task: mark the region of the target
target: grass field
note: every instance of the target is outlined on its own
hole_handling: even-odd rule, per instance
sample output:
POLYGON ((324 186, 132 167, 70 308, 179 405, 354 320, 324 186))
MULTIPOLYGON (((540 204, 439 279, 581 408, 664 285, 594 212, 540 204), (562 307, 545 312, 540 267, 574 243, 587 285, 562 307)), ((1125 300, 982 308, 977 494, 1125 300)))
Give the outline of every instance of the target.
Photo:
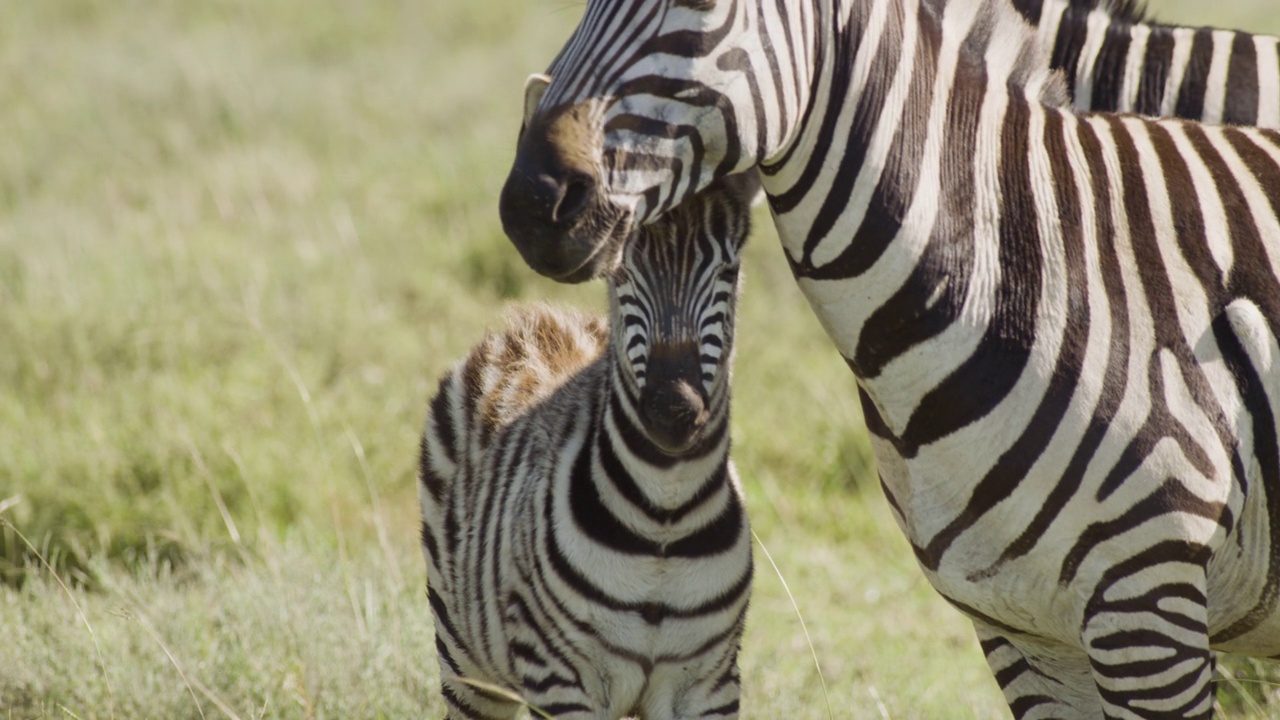
MULTIPOLYGON (((582 5, 543 0, 313 2, 308 0, 43 0, 8 3, 0 14, 0 498, 0 718, 440 717, 422 561, 416 544, 414 471, 417 435, 434 379, 512 299, 549 298, 599 309, 602 288, 558 286, 527 271, 498 228, 495 199, 511 160, 524 75, 545 66, 576 21, 582 5)), ((965 620, 928 588, 880 498, 849 375, 796 292, 764 214, 750 251, 740 327, 734 440, 754 525, 790 586, 814 642, 812 656, 788 594, 762 552, 743 661, 745 718, 1001 717, 1007 712, 965 620)), ((1162 19, 1227 24, 1280 32, 1270 0, 1152 2, 1162 19)), ((1247 682, 1228 689, 1228 709, 1240 715, 1280 714, 1265 666, 1239 661, 1228 668, 1247 682)))

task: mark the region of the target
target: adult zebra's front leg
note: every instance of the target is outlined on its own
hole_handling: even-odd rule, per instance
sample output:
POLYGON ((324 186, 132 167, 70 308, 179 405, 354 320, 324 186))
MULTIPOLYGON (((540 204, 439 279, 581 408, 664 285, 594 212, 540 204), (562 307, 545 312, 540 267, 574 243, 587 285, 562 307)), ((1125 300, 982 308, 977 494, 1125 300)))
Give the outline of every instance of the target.
POLYGON ((1109 568, 1103 575, 1085 609, 1082 637, 1106 718, 1212 718, 1214 657, 1209 647, 1204 548, 1187 542, 1168 540, 1109 568))

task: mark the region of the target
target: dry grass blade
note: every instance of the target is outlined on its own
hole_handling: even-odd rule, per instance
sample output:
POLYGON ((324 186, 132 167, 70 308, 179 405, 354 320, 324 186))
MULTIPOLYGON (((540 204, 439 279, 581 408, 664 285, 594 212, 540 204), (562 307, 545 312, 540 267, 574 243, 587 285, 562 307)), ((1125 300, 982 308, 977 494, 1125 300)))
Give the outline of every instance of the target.
POLYGON ((523 706, 536 715, 547 720, 555 720, 554 716, 529 703, 517 693, 497 685, 477 680, 466 678, 458 678, 458 681, 476 688, 490 694, 506 699, 523 706))
POLYGON ((115 707, 114 692, 107 672, 100 645, 95 632, 81 606, 70 589, 40 551, 36 547, 15 525, 6 518, 0 517, 0 525, 12 531, 26 546, 41 563, 61 588, 64 594, 73 606, 78 617, 85 627, 94 646, 97 662, 107 690, 109 706, 109 717, 115 717, 115 707))
POLYGON ((0 501, 0 513, 2 513, 17 505, 22 499, 22 495, 15 495, 0 501))
POLYGON ((827 709, 829 720, 835 720, 826 683, 816 651, 803 616, 785 578, 780 571, 771 554, 758 535, 753 529, 752 534, 755 540, 765 555, 780 581, 789 599, 800 624, 810 651, 819 678, 827 709))
POLYGON ((232 720, 241 720, 240 716, 224 701, 196 678, 187 674, 181 664, 168 646, 160 636, 158 632, 141 612, 132 612, 131 616, 151 639, 159 646, 181 677, 202 718, 206 717, 201 704, 195 694, 196 689, 218 708, 224 715, 232 720))

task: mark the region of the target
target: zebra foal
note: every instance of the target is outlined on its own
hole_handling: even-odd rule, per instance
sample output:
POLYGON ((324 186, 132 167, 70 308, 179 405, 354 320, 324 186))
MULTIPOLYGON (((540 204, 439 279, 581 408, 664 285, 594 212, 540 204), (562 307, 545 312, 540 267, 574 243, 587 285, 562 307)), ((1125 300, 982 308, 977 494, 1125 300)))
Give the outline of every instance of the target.
POLYGON ((637 233, 608 281, 609 321, 539 305, 510 314, 505 330, 487 336, 443 379, 430 407, 422 444, 420 475, 422 537, 444 694, 450 719, 513 717, 520 705, 467 681, 499 686, 558 718, 736 718, 739 702, 737 659, 752 575, 751 536, 729 450, 730 370, 740 251, 748 233, 749 203, 757 185, 754 174, 727 178, 683 207, 637 233))
POLYGON ((1280 651, 1280 132, 1071 111, 1036 30, 1005 0, 588 0, 583 20, 549 71, 555 78, 530 118, 500 203, 507 233, 534 269, 565 282, 607 273, 627 247, 629 227, 662 217, 717 177, 758 167, 791 272, 854 375, 889 507, 934 589, 970 618, 1013 714, 1021 718, 1204 718, 1213 715, 1213 649, 1271 658, 1280 651), (549 217, 544 209, 558 196, 573 198, 572 211, 549 217))

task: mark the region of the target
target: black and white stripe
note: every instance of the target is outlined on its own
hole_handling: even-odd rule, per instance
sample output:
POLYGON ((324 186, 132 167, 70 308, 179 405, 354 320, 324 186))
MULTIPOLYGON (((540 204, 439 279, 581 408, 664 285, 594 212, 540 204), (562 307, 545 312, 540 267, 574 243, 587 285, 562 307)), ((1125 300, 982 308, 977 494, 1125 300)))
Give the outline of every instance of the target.
POLYGON ((426 422, 420 466, 423 543, 444 693, 450 718, 513 718, 520 705, 467 681, 499 686, 558 718, 733 718, 740 702, 737 657, 752 577, 751 537, 734 468, 729 459, 729 376, 740 251, 746 237, 754 177, 729 178, 636 234, 609 282, 610 322, 540 305, 515 313, 504 331, 489 335, 441 381, 426 422))
POLYGON ((856 376, 886 496, 932 585, 972 619, 1010 706, 1017 717, 1208 717, 1213 711, 1211 648, 1263 656, 1280 655, 1280 448, 1276 429, 1280 375, 1280 135, 1265 130, 1070 112, 1034 32, 1006 0, 808 0, 786 3, 740 0, 591 0, 582 25, 554 65, 556 78, 521 143, 503 199, 504 211, 525 202, 528 176, 558 178, 547 157, 589 157, 593 198, 578 215, 530 218, 531 229, 507 228, 530 262, 598 269, 580 258, 601 245, 581 244, 575 224, 604 208, 644 223, 729 168, 759 167, 789 263, 805 295, 856 376), (570 136, 547 133, 543 119, 570 111, 598 120, 570 136))
POLYGON ((1177 27, 1148 21, 1139 3, 1132 0, 1013 0, 1016 7, 1040 28, 1043 37, 1053 44, 1052 66, 1064 72, 1077 110, 1129 112, 1160 117, 1178 117, 1208 122, 1280 128, 1280 38, 1212 28, 1177 27))

